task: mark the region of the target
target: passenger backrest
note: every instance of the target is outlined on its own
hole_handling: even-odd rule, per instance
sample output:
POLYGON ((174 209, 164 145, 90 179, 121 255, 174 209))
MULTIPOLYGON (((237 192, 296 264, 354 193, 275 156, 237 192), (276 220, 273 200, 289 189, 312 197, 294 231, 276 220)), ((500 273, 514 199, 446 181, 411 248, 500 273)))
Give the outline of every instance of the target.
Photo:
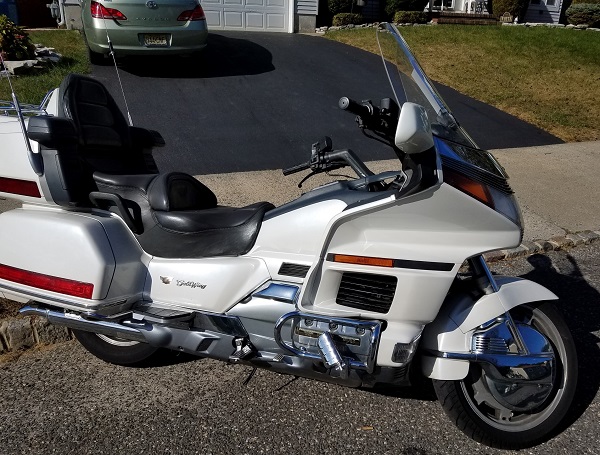
MULTIPOLYGON (((129 126, 117 104, 103 84, 92 78, 71 73, 64 79, 59 88, 58 113, 54 119, 66 119, 72 123, 77 137, 75 143, 63 143, 55 147, 41 147, 44 164, 44 179, 53 199, 56 204, 69 207, 80 206, 91 206, 88 193, 98 190, 92 174, 97 171, 109 174, 151 174, 159 172, 150 153, 154 142, 152 135, 149 131, 129 126)), ((48 122, 53 127, 51 118, 48 122)))
POLYGON ((78 132, 79 138, 78 156, 93 170, 111 174, 132 174, 149 172, 144 157, 143 149, 137 144, 132 144, 129 125, 113 98, 103 84, 96 80, 89 77, 73 74, 69 74, 60 85, 59 116, 63 116, 72 120, 78 132))

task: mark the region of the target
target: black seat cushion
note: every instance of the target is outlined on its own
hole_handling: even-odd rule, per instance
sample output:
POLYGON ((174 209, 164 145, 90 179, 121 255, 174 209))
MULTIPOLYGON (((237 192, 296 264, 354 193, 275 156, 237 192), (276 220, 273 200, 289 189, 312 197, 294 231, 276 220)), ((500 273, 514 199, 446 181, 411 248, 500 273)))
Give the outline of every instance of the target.
POLYGON ((148 189, 148 197, 151 208, 155 210, 167 211, 198 210, 217 207, 217 199, 213 192, 195 178, 187 174, 176 172, 161 174, 155 178, 148 189))
POLYGON ((89 175, 94 171, 115 174, 156 173, 156 167, 149 153, 144 153, 145 145, 136 139, 139 134, 132 134, 132 130, 115 101, 102 83, 92 78, 75 74, 69 74, 62 82, 59 89, 60 94, 58 115, 72 120, 76 128, 79 138, 78 155, 90 170, 89 175))
POLYGON ((239 208, 217 206, 217 199, 213 192, 193 177, 182 173, 173 173, 157 175, 109 175, 95 172, 94 178, 100 191, 117 194, 123 199, 132 216, 140 218, 143 230, 137 237, 143 249, 151 255, 170 258, 190 258, 224 256, 237 256, 247 253, 254 245, 265 213, 275 207, 266 201, 239 208))

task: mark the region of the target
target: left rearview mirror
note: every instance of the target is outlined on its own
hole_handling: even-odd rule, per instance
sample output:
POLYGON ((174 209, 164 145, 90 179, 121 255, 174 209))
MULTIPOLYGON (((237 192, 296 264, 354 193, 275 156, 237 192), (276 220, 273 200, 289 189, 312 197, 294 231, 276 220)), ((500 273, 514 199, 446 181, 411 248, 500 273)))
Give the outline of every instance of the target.
POLYGON ((395 145, 401 149, 405 154, 414 154, 423 152, 433 147, 434 143, 431 128, 425 108, 423 106, 409 102, 405 102, 402 106, 395 136, 395 145))

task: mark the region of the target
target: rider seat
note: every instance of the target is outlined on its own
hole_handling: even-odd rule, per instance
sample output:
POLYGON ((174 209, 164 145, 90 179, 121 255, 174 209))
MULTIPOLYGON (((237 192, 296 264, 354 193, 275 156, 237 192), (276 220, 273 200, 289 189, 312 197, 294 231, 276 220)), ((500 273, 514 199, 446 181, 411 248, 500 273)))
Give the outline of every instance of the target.
POLYGON ((212 191, 190 175, 177 172, 159 174, 151 154, 151 147, 165 143, 157 132, 129 126, 113 98, 102 83, 89 77, 71 74, 59 86, 58 116, 61 124, 51 118, 41 121, 42 130, 55 132, 60 125, 62 137, 56 138, 51 134, 47 144, 61 144, 56 150, 44 149, 44 163, 53 200, 58 204, 69 207, 90 205, 90 200, 99 207, 113 211, 123 218, 147 253, 155 256, 171 258, 190 258, 245 254, 252 248, 259 231, 265 212, 273 208, 272 204, 263 202, 240 208, 218 206, 216 197, 212 191), (67 129, 74 130, 67 139, 64 122, 70 123, 67 129))
POLYGON ((101 193, 92 193, 92 197, 96 198, 101 206, 107 195, 118 195, 123 201, 122 208, 112 209, 125 218, 130 217, 132 226, 143 249, 150 254, 161 257, 176 258, 189 258, 223 256, 235 256, 247 253, 254 244, 265 213, 275 207, 267 202, 261 202, 240 208, 218 206, 216 197, 212 191, 192 176, 177 172, 155 175, 114 175, 95 173, 94 178, 101 193))

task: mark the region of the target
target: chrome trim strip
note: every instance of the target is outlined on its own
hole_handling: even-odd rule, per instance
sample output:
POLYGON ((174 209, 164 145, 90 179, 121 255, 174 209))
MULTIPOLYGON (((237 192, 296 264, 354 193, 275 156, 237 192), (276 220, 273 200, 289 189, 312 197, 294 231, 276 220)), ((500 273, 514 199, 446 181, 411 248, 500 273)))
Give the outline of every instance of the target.
POLYGON ((45 317, 51 324, 65 326, 73 329, 93 332, 110 336, 120 337, 135 341, 146 342, 146 338, 139 330, 122 325, 117 323, 97 320, 90 320, 82 318, 80 315, 69 313, 63 313, 53 310, 28 306, 24 306, 18 313, 25 315, 33 315, 45 317))
MULTIPOLYGON (((33 301, 40 300, 45 300, 53 303, 39 303, 58 306, 62 308, 75 310, 91 315, 95 313, 102 314, 104 317, 103 310, 108 309, 117 308, 117 312, 122 310, 120 306, 126 304, 128 300, 107 301, 89 300, 89 302, 97 303, 93 305, 87 303, 80 303, 69 300, 27 290, 22 288, 9 285, 0 282, 0 290, 3 290, 9 293, 19 294, 28 297, 33 301)), ((84 300, 86 299, 74 297, 78 299, 84 300)), ((10 282, 14 284, 20 284, 18 283, 10 282)), ((106 313, 110 314, 114 313, 106 313)))

